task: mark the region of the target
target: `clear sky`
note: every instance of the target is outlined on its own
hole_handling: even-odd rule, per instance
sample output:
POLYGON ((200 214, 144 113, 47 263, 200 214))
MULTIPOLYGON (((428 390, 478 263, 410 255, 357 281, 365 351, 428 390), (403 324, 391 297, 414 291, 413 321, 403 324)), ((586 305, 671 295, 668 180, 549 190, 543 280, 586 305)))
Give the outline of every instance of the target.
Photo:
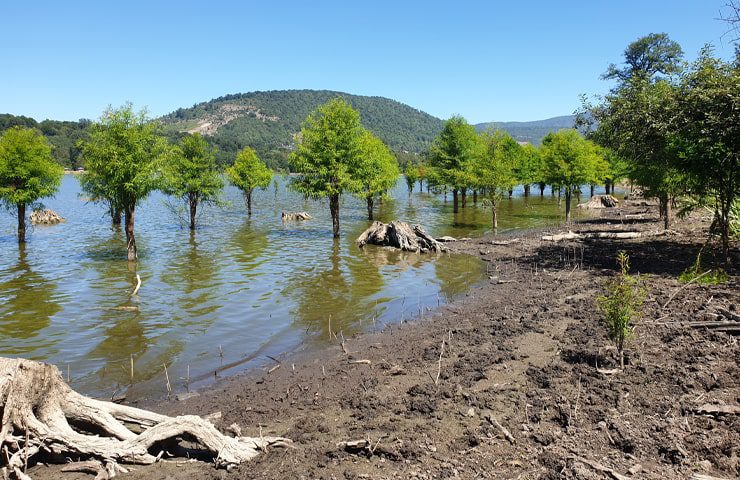
POLYGON ((147 106, 154 116, 229 93, 284 89, 328 89, 358 94, 390 97, 445 119, 456 112, 473 122, 541 119, 571 113, 578 105, 578 94, 604 92, 609 86, 598 78, 610 62, 619 62, 626 44, 650 32, 665 32, 681 44, 690 60, 704 43, 714 43, 718 55, 728 59, 734 50, 727 37, 721 38, 728 26, 717 19, 726 0, 634 0, 424 1, 232 1, 69 1, 0 0, 0 113, 67 120, 98 117, 106 106, 132 101, 136 107, 147 106))

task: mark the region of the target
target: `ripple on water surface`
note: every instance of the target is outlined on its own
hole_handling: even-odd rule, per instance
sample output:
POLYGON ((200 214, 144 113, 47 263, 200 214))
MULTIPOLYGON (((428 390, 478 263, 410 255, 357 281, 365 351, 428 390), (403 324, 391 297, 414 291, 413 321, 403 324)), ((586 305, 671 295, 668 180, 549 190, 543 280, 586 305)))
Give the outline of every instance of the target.
MULTIPOLYGON (((284 180, 255 195, 255 214, 248 219, 239 191, 228 187, 224 194, 228 206, 204 208, 195 234, 182 226, 171 200, 155 193, 137 208, 136 228, 140 257, 135 269, 124 260, 125 241, 122 232, 110 228, 104 209, 81 199, 78 179, 67 175, 56 197, 43 202, 68 220, 63 225, 33 228, 24 249, 15 244, 15 218, 0 214, 0 355, 18 356, 49 361, 70 372, 73 386, 88 394, 107 395, 132 383, 130 360, 134 362, 132 395, 163 393, 162 366, 166 364, 176 389, 181 387, 189 373, 193 385, 212 378, 214 370, 223 368, 224 375, 284 351, 327 342, 330 316, 333 330, 350 334, 418 314, 421 309, 447 302, 483 277, 485 267, 475 258, 464 256, 426 256, 374 248, 358 249, 353 242, 368 225, 364 204, 348 196, 342 200, 342 239, 333 241, 327 202, 306 200, 286 189, 284 180), (309 210, 315 220, 283 224, 279 215, 283 211, 309 210), (137 272, 144 282, 138 297, 130 298, 137 272)), ((377 218, 386 222, 398 218, 423 225, 434 235, 470 236, 483 234, 490 226, 490 209, 471 205, 455 216, 443 196, 417 192, 410 196, 401 181, 377 210, 377 218)), ((558 223, 562 213, 548 193, 544 198, 516 198, 502 202, 500 224, 502 230, 558 223)))

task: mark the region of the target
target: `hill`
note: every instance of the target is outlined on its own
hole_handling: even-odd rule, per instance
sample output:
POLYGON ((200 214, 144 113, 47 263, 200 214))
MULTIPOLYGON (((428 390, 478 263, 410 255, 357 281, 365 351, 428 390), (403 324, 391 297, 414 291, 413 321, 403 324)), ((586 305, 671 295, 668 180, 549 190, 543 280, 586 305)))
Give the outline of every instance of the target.
POLYGON ((46 120, 38 122, 33 118, 8 114, 0 114, 0 132, 15 126, 20 126, 39 129, 52 145, 52 152, 56 160, 66 168, 78 168, 80 151, 76 146, 77 142, 88 137, 88 127, 92 124, 90 120, 83 119, 76 122, 69 121, 46 120))
POLYGON ((442 120, 397 101, 382 97, 359 96, 340 92, 323 90, 283 90, 227 95, 186 108, 179 109, 161 118, 166 132, 173 138, 188 132, 200 132, 219 148, 219 160, 224 163, 230 163, 240 148, 251 146, 274 167, 285 167, 287 156, 293 146, 294 135, 300 131, 301 124, 313 109, 335 97, 342 97, 360 112, 362 124, 379 137, 394 150, 420 153, 429 147, 434 137, 442 129, 442 120))
POLYGON ((543 137, 549 132, 567 128, 573 128, 575 119, 573 115, 555 117, 543 120, 523 122, 491 122, 476 124, 475 126, 478 131, 483 131, 490 128, 499 129, 506 131, 518 141, 525 141, 536 145, 540 144, 543 137))

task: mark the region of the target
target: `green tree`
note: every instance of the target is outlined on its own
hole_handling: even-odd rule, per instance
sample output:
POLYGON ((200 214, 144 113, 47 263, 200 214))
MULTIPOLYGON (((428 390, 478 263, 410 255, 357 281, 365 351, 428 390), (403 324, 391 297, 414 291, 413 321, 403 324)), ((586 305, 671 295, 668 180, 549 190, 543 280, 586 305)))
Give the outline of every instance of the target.
POLYGON ((163 169, 164 176, 163 191, 168 194, 182 198, 188 207, 189 217, 189 228, 194 231, 196 224, 197 207, 205 203, 217 201, 224 184, 215 159, 215 153, 213 149, 199 133, 184 136, 179 145, 174 147, 167 163, 163 169))
POLYGON ((555 133, 548 134, 543 140, 542 153, 546 175, 547 183, 564 187, 566 204, 566 223, 570 223, 571 217, 571 199, 573 190, 592 181, 601 159, 596 145, 592 142, 585 139, 574 129, 565 129, 555 133))
POLYGON ((621 69, 612 63, 601 77, 605 79, 615 79, 624 83, 637 77, 644 79, 652 79, 658 76, 668 76, 680 72, 680 65, 683 55, 683 51, 678 43, 670 39, 666 33, 652 33, 629 44, 624 53, 624 65, 621 69))
POLYGON ((410 196, 413 191, 414 186, 415 182, 419 180, 418 170, 416 165, 411 163, 406 163, 404 170, 404 175, 408 190, 410 196))
POLYGON ((21 127, 14 127, 5 131, 0 137, 0 199, 8 208, 16 207, 18 219, 18 243, 25 243, 26 223, 26 207, 43 198, 53 195, 59 187, 64 170, 53 159, 49 143, 37 130, 21 127))
POLYGON ((160 187, 161 179, 158 173, 161 162, 170 150, 166 140, 157 134, 157 124, 148 119, 146 110, 135 112, 129 103, 117 109, 110 107, 104 112, 99 121, 91 125, 90 139, 81 143, 82 153, 86 171, 83 178, 83 187, 93 185, 94 189, 90 194, 104 198, 123 211, 127 244, 127 256, 129 261, 137 260, 137 251, 134 231, 136 206, 154 190, 160 187))
POLYGON ((340 220, 339 216, 340 198, 344 192, 358 192, 361 187, 355 175, 362 152, 360 140, 364 131, 361 126, 359 113, 340 97, 329 101, 308 116, 301 129, 299 142, 296 150, 289 158, 291 170, 299 175, 292 179, 291 186, 294 190, 312 198, 328 198, 333 226, 333 237, 340 238, 340 220))
POLYGON ((514 173, 517 181, 523 185, 525 198, 529 196, 531 184, 541 182, 543 177, 543 170, 542 157, 538 148, 528 143, 520 147, 520 153, 518 156, 518 161, 515 167, 514 173))
POLYGON ((730 213, 740 188, 740 169, 737 164, 740 154, 740 62, 730 63, 713 57, 711 48, 707 47, 700 53, 699 57, 682 79, 677 95, 676 140, 680 153, 677 157, 679 167, 690 175, 693 194, 708 198, 715 213, 715 225, 720 234, 724 261, 728 260, 730 229, 730 213))
POLYGON ((375 196, 384 194, 395 185, 400 174, 397 162, 394 155, 383 142, 369 131, 364 131, 360 139, 360 146, 361 156, 355 171, 355 175, 360 184, 360 188, 356 195, 366 201, 369 220, 373 221, 373 208, 375 196))
POLYGON ((255 188, 267 189, 273 177, 273 172, 259 158, 254 150, 250 147, 246 147, 237 154, 234 164, 226 169, 226 174, 230 182, 235 186, 242 191, 245 201, 247 207, 248 215, 252 215, 252 196, 255 188))
POLYGON ((453 194, 453 210, 455 214, 459 211, 459 205, 458 195, 461 189, 470 186, 473 182, 470 166, 473 161, 481 152, 481 142, 473 127, 462 116, 454 116, 446 121, 442 130, 435 139, 429 153, 430 165, 434 170, 434 176, 439 185, 449 186, 453 194))
POLYGON ((486 131, 481 136, 484 147, 484 153, 475 157, 473 161, 472 171, 475 179, 473 186, 486 194, 491 203, 493 232, 496 233, 498 226, 498 217, 497 213, 498 203, 505 191, 509 190, 516 181, 515 169, 518 164, 519 156, 518 144, 508 133, 501 131, 486 131))

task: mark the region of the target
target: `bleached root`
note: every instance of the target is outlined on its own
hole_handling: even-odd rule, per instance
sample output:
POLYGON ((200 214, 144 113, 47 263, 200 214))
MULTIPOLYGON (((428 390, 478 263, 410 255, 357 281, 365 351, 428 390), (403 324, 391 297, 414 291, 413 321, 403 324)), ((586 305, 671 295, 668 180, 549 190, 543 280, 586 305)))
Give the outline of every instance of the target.
POLYGON ((270 446, 286 446, 290 440, 272 437, 229 437, 218 431, 214 425, 200 417, 191 415, 170 417, 145 410, 89 398, 74 392, 64 381, 58 369, 54 366, 33 361, 0 357, 0 407, 2 411, 2 427, 0 437, 4 454, 0 456, 7 464, 6 468, 18 478, 25 479, 25 468, 29 460, 41 453, 50 453, 62 458, 82 458, 94 461, 82 466, 90 471, 98 460, 100 467, 97 477, 110 478, 121 468, 117 463, 152 464, 162 457, 162 445, 185 440, 197 444, 200 449, 211 454, 217 466, 228 466, 248 461, 270 446))

